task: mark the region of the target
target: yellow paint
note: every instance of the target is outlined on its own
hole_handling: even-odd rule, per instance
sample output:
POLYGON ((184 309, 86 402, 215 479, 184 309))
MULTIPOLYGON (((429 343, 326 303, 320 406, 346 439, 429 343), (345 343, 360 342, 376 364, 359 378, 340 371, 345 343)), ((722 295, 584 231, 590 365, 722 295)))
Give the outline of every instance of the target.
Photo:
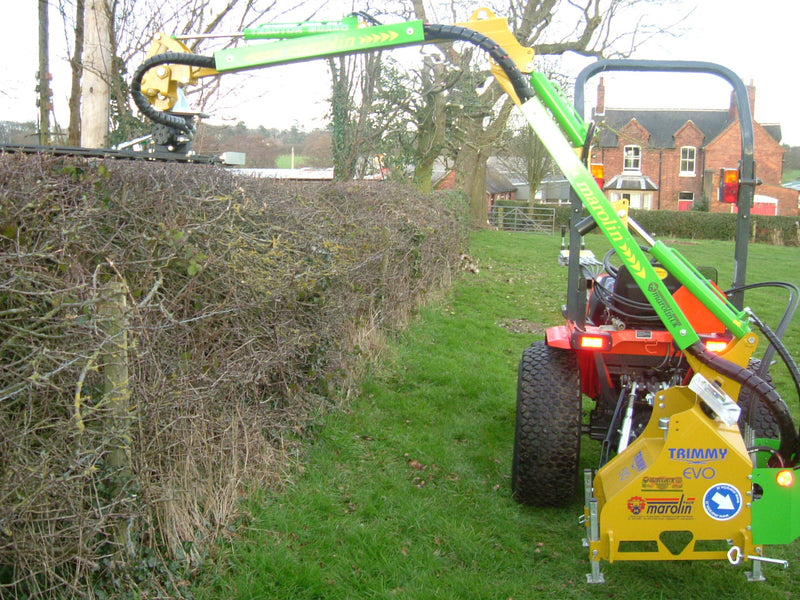
MULTIPOLYGON (((643 433, 624 451, 599 470, 594 479, 594 495, 598 501, 600 539, 590 543, 590 560, 684 560, 727 559, 728 540, 743 550, 744 556, 757 553, 750 530, 752 519, 752 459, 748 454, 738 426, 729 426, 705 413, 696 394, 686 387, 676 386, 656 394, 652 416, 643 433), (741 508, 734 516, 714 514, 713 503, 706 509, 706 496, 712 498, 720 489, 713 486, 725 484, 739 494, 741 508), (677 535, 672 532, 690 532, 693 538, 678 555, 669 550, 662 539, 662 534, 677 535)), ((749 334, 732 345, 725 355, 727 359, 745 366, 758 345, 757 335, 749 334)), ((738 398, 740 385, 689 358, 692 367, 720 386, 733 398, 738 398)))
MULTIPOLYGON (((507 19, 496 16, 494 12, 487 8, 480 8, 473 13, 471 20, 457 25, 479 32, 495 41, 508 55, 523 73, 533 73, 535 51, 531 48, 522 46, 509 28, 507 19)), ((505 72, 497 65, 493 63, 491 71, 494 77, 516 104, 522 104, 505 72)))

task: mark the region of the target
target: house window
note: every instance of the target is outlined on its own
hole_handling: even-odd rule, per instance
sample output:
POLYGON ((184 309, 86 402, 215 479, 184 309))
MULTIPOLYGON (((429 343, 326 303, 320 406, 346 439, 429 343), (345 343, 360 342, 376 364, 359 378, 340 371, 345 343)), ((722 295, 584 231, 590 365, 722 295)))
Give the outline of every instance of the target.
POLYGON ((632 145, 624 146, 624 158, 623 171, 634 171, 641 172, 641 147, 632 145))
POLYGON ((692 209, 694 204, 694 192, 680 192, 679 194, 678 211, 687 211, 692 209))
POLYGON ((611 192, 610 202, 614 202, 623 199, 629 201, 629 208, 633 209, 648 210, 652 209, 653 192, 611 192))
POLYGON ((694 176, 696 171, 695 164, 696 166, 696 148, 687 146, 681 148, 680 175, 683 176, 694 176))

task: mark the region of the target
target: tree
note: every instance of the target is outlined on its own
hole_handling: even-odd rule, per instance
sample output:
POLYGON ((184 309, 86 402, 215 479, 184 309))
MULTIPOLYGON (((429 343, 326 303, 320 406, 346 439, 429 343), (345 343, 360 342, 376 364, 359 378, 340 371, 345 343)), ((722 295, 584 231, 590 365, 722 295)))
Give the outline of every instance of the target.
MULTIPOLYGON (((558 55, 571 51, 587 56, 627 55, 649 38, 665 30, 667 26, 648 24, 647 5, 676 4, 679 0, 509 0, 507 9, 512 30, 523 45, 535 48, 539 56, 558 55), (625 16, 639 16, 625 22, 625 16)), ((457 185, 470 196, 473 225, 484 226, 486 221, 485 179, 486 175, 486 160, 494 152, 511 111, 511 101, 496 82, 482 85, 488 78, 486 60, 480 56, 473 62, 471 46, 463 48, 452 44, 440 44, 439 48, 447 69, 461 70, 465 74, 470 73, 470 77, 461 77, 450 95, 451 101, 456 94, 464 108, 453 122, 448 136, 458 141, 455 159, 457 185)), ((464 10, 456 0, 435 4, 432 9, 447 11, 453 17, 464 10)), ((411 7, 415 17, 430 22, 423 0, 411 0, 411 7)), ((434 119, 416 123, 419 133, 438 126, 434 119)), ((437 115, 433 107, 420 115, 437 115)), ((440 100, 432 95, 426 102, 434 104, 440 100)))
POLYGON ((85 36, 84 41, 85 53, 81 91, 82 104, 81 125, 81 146, 99 148, 106 147, 108 143, 110 86, 113 62, 112 43, 113 28, 112 24, 113 8, 108 0, 86 0, 84 16, 85 36))
POLYGON ((344 181, 363 176, 365 168, 372 156, 377 154, 375 143, 380 138, 381 130, 375 127, 373 106, 378 89, 381 75, 382 52, 371 52, 352 56, 345 55, 327 59, 331 76, 331 121, 333 145, 334 178, 340 181, 344 181))
MULTIPOLYGON (((80 101, 81 81, 84 41, 84 22, 85 0, 76 0, 75 11, 74 43, 72 57, 70 61, 71 69, 71 88, 69 102, 68 146, 79 146, 81 138, 81 124, 80 101)), ((62 16, 66 17, 66 11, 62 4, 62 16)))
POLYGON ((506 170, 529 183, 530 187, 530 202, 533 203, 535 194, 544 178, 554 168, 552 159, 544 146, 529 126, 524 122, 518 127, 510 128, 505 131, 497 154, 500 162, 506 170))
POLYGON ((38 7, 39 29, 39 60, 38 83, 37 89, 39 94, 38 102, 39 108, 39 128, 40 136, 39 143, 47 146, 50 142, 50 125, 51 97, 49 63, 49 25, 48 4, 47 0, 39 0, 38 7))

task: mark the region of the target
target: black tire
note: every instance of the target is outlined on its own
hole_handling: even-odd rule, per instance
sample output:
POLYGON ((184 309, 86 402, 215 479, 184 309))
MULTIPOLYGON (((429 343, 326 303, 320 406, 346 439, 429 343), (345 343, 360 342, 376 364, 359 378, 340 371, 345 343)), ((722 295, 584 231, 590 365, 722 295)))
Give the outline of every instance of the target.
MULTIPOLYGON (((743 387, 740 393, 738 402, 741 409, 740 422, 746 422, 754 431, 756 438, 763 438, 781 440, 781 428, 775 416, 769 409, 763 400, 756 398, 750 389, 743 387)), ((751 359, 747 369, 757 372, 762 362, 758 359, 751 359)), ((772 376, 768 373, 764 379, 772 385, 772 376)))
POLYGON ((516 428, 512 468, 512 489, 514 499, 523 504, 538 506, 566 506, 572 502, 577 490, 579 470, 582 396, 578 359, 574 352, 549 347, 543 342, 536 342, 524 351, 519 367, 516 428))

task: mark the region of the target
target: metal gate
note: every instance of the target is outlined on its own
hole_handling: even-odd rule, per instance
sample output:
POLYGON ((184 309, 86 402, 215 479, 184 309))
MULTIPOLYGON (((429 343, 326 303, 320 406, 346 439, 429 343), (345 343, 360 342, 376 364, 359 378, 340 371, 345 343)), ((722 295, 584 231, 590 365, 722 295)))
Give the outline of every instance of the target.
POLYGON ((509 206, 498 204, 491 207, 489 213, 489 224, 502 230, 513 231, 523 231, 552 234, 555 226, 555 208, 547 207, 531 207, 509 206))

